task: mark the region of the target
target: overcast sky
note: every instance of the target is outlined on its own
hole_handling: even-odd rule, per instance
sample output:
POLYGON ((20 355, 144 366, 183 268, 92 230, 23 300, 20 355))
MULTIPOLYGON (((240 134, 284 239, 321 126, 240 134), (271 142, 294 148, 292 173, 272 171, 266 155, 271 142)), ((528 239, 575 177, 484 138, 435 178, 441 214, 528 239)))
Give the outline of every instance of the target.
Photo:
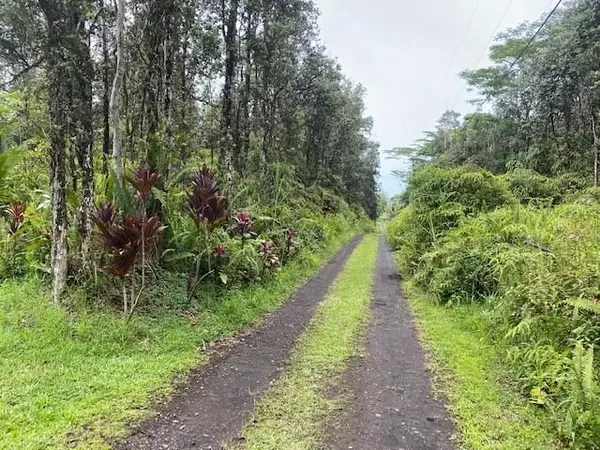
MULTIPOLYGON (((368 88, 366 101, 369 115, 373 116, 375 137, 381 144, 381 150, 412 145, 421 136, 422 132, 433 128, 436 121, 446 109, 453 108, 464 114, 472 111, 472 106, 466 102, 469 96, 458 74, 462 69, 486 66, 489 62, 486 47, 498 26, 498 32, 526 21, 535 21, 554 6, 556 0, 316 0, 322 15, 320 19, 321 37, 329 52, 338 59, 348 77, 368 88)), ((395 195, 401 188, 399 182, 389 174, 392 170, 402 167, 402 163, 382 158, 382 185, 385 192, 395 195)))

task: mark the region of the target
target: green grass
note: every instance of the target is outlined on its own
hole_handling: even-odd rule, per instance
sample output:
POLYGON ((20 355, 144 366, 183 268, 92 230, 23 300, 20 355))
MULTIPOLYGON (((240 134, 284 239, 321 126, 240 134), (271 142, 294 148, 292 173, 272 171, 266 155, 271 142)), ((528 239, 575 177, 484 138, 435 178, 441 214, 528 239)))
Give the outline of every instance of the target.
POLYGON ((282 376, 257 406, 253 418, 244 429, 245 442, 240 448, 263 450, 287 450, 314 449, 318 447, 326 417, 336 409, 337 401, 326 397, 327 389, 335 383, 346 368, 348 360, 357 353, 361 326, 368 318, 377 246, 377 236, 368 236, 357 248, 321 304, 309 326, 294 349, 289 366, 282 376))
POLYGON ((549 416, 530 403, 516 391, 501 363, 503 350, 491 342, 486 331, 486 321, 483 307, 476 305, 467 305, 448 307, 439 305, 408 282, 406 287, 408 300, 416 316, 422 339, 426 347, 430 350, 429 361, 435 377, 435 385, 447 398, 461 435, 463 448, 480 450, 495 449, 517 450, 559 448, 552 433, 549 416))
POLYGON ((202 357, 198 350, 205 343, 228 336, 250 325, 275 308, 309 276, 315 273, 323 261, 339 249, 341 242, 340 238, 318 254, 304 253, 283 269, 279 275, 261 284, 230 292, 194 317, 172 315, 136 316, 128 326, 120 316, 110 311, 93 311, 80 309, 73 313, 52 305, 37 282, 4 282, 0 287, 0 449, 59 449, 79 446, 83 449, 108 448, 103 442, 126 433, 128 422, 146 416, 153 399, 168 394, 176 377, 200 362, 202 357))

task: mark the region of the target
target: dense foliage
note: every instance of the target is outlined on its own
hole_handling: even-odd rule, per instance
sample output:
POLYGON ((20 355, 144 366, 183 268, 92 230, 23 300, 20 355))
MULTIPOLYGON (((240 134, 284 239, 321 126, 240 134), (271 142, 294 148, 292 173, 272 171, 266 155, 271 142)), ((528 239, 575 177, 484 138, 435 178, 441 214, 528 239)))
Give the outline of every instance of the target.
POLYGON ((600 271, 600 204, 594 195, 595 188, 574 193, 568 184, 562 185, 537 173, 520 170, 497 177, 483 170, 466 167, 449 169, 427 166, 411 175, 408 189, 410 202, 389 224, 388 233, 391 244, 398 250, 401 265, 406 274, 413 274, 416 282, 441 303, 449 305, 471 302, 484 302, 491 335, 505 345, 507 361, 530 401, 548 408, 554 417, 560 437, 577 448, 596 448, 600 442, 600 381, 597 372, 600 367, 593 349, 600 344, 600 310, 598 306, 600 271))
POLYGON ((139 2, 8 0, 0 4, 0 207, 4 212, 1 226, 0 279, 28 274, 51 275, 54 281, 54 298, 58 300, 66 285, 84 283, 98 292, 119 292, 125 311, 131 313, 146 289, 148 277, 161 277, 161 270, 186 275, 189 299, 193 298, 202 282, 232 283, 257 281, 287 262, 304 247, 318 246, 369 216, 376 217, 378 146, 369 136, 373 121, 365 116, 364 89, 350 82, 319 42, 316 7, 311 0, 269 1, 245 0, 150 0, 139 2), (105 270, 110 265, 121 284, 105 270))
POLYGON ((600 3, 594 0, 574 0, 562 3, 545 25, 529 22, 498 35, 490 51, 491 67, 462 72, 471 90, 480 95, 473 103, 479 110, 462 118, 454 111, 446 111, 435 128, 413 147, 393 150, 391 156, 410 156, 413 166, 404 200, 408 203, 388 224, 389 241, 397 250, 402 270, 445 307, 464 302, 482 302, 491 336, 506 347, 506 360, 530 401, 550 410, 562 441, 576 448, 600 448, 600 387, 598 353, 600 338, 598 298, 600 219, 598 187, 600 183, 600 108, 599 83, 600 3))

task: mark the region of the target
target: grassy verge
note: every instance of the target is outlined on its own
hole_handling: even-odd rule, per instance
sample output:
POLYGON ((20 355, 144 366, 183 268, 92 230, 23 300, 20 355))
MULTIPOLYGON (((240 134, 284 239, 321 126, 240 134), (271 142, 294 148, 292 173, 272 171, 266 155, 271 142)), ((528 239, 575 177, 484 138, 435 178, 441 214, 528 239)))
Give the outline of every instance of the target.
POLYGON ((462 437, 464 448, 480 450, 495 449, 517 450, 522 449, 549 449, 558 447, 550 430, 550 421, 545 413, 526 401, 510 384, 508 375, 501 365, 502 349, 491 343, 486 332, 484 309, 476 305, 455 306, 448 308, 438 305, 408 282, 406 287, 408 300, 416 316, 422 339, 430 351, 429 359, 435 378, 435 386, 446 396, 462 437))
POLYGON ((240 448, 267 450, 285 450, 316 449, 321 436, 323 422, 329 413, 335 409, 335 402, 326 397, 325 392, 345 369, 347 362, 356 352, 360 327, 368 316, 377 247, 377 237, 368 235, 357 248, 320 306, 308 329, 302 336, 293 353, 290 366, 268 394, 258 405, 253 418, 244 430, 245 443, 240 448))
POLYGON ((69 448, 94 449, 107 448, 103 440, 124 435, 128 422, 148 415, 148 407, 155 398, 169 393, 175 378, 201 361, 197 348, 215 339, 229 336, 255 322, 278 306, 308 277, 316 272, 322 262, 338 250, 345 239, 338 239, 318 254, 303 253, 277 276, 261 284, 230 292, 194 317, 170 315, 138 316, 128 325, 115 313, 84 310, 70 313, 49 303, 37 282, 7 282, 0 285, 0 421, 0 449, 56 449, 69 448))

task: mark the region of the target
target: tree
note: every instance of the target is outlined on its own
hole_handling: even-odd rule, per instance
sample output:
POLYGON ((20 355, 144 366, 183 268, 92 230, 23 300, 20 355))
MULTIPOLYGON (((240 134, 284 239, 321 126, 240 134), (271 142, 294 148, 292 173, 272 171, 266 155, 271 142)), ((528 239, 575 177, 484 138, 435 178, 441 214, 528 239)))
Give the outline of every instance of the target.
POLYGON ((124 53, 125 41, 125 34, 124 25, 126 4, 126 0, 118 0, 117 7, 116 38, 116 68, 112 88, 110 100, 110 104, 113 132, 113 147, 112 152, 113 164, 113 168, 119 182, 123 183, 124 170, 123 161, 123 151, 121 115, 121 104, 122 88, 125 69, 124 53))

